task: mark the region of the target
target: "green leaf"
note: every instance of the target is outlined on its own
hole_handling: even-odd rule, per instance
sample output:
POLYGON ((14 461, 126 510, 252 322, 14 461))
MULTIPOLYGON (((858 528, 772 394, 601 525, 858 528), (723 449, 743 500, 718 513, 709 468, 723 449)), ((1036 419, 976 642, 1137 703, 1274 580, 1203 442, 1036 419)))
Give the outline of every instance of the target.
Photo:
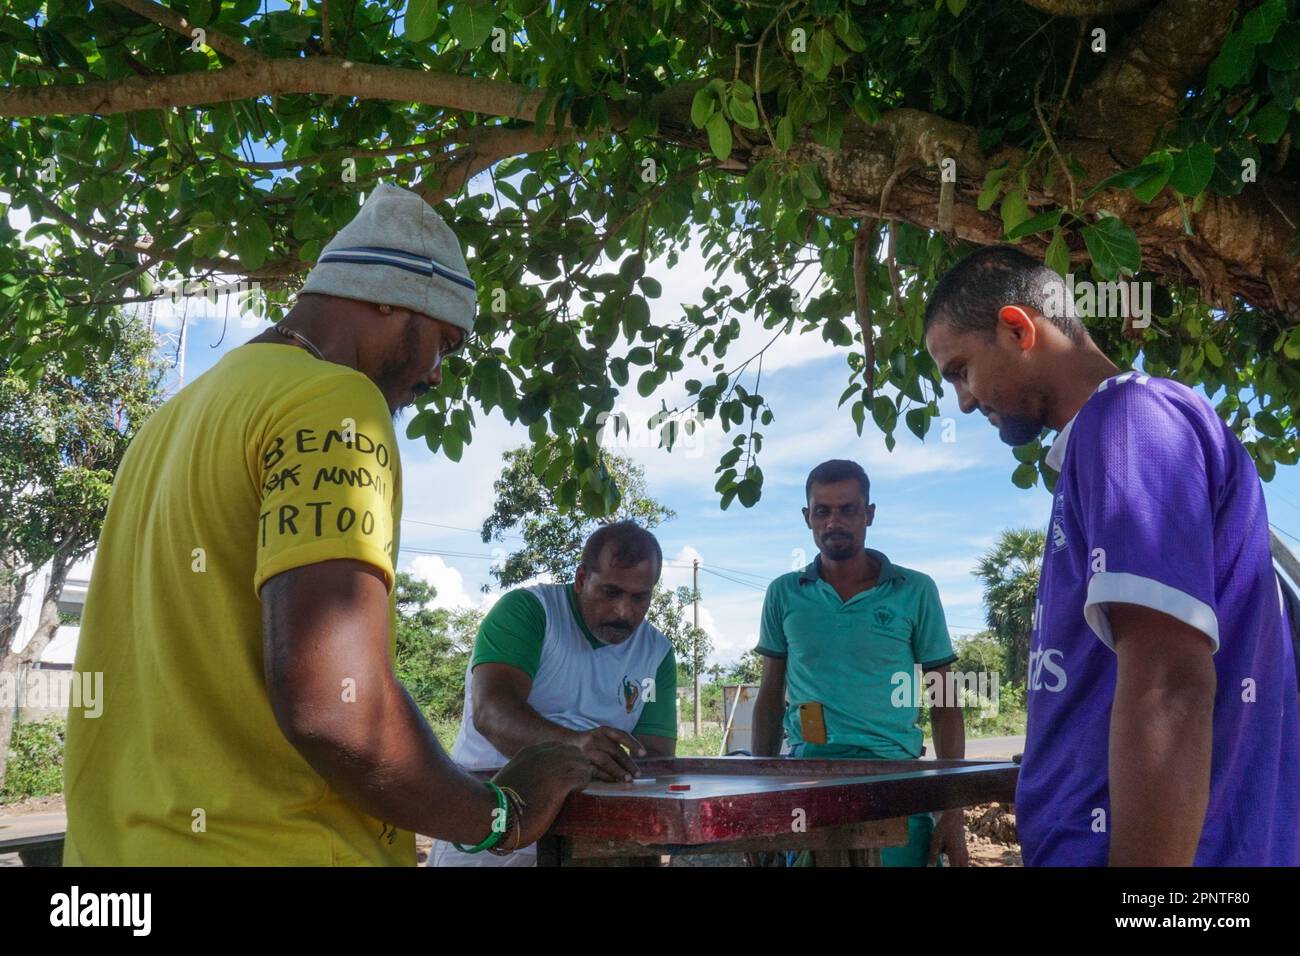
POLYGON ((1296 326, 1290 333, 1285 340, 1283 348, 1285 356, 1289 359, 1300 359, 1300 326, 1296 326))
POLYGON ((1064 209, 1056 209, 1035 216, 1021 223, 1006 234, 1006 240, 1015 240, 1024 236, 1056 228, 1064 213, 1064 209))
POLYGON ((221 251, 226 239, 226 229, 220 226, 199 231, 195 236, 192 243, 192 250, 195 257, 206 258, 214 257, 221 251))
POLYGON ((1026 444, 1013 447, 1013 454, 1018 462, 1035 464, 1041 455, 1041 446, 1037 441, 1026 444))
POLYGON ((960 15, 967 5, 967 0, 946 0, 946 5, 949 11, 954 17, 960 15))
POLYGON ((1206 81, 1206 92, 1212 92, 1219 87, 1234 87, 1246 79, 1254 64, 1256 45, 1241 32, 1234 32, 1225 39, 1216 58, 1210 65, 1206 81))
POLYGON ((698 89, 693 98, 691 108, 691 122, 696 128, 704 129, 709 119, 717 111, 717 102, 714 92, 707 85, 698 89))
POLYGON ((1037 483, 1038 475, 1038 471, 1035 465, 1030 462, 1026 462, 1020 464, 1015 470, 1012 475, 1012 481, 1018 487, 1024 489, 1032 488, 1037 483))
POLYGON ((817 169, 813 164, 802 164, 799 168, 798 178, 800 191, 806 199, 818 199, 822 193, 821 187, 818 182, 817 169))
POLYGON ((624 308, 625 320, 629 329, 636 330, 643 329, 649 324, 650 316, 649 306, 644 297, 638 294, 631 294, 624 300, 624 308))
POLYGON ((1223 355, 1214 341, 1206 339, 1203 344, 1206 359, 1212 367, 1218 368, 1223 365, 1223 355))
POLYGON ((1149 163, 1118 172, 1098 183, 1088 190, 1084 195, 1085 200, 1105 189, 1130 189, 1161 173, 1161 167, 1155 163, 1149 163))
POLYGON ((464 441, 460 433, 456 428, 443 428, 441 447, 447 458, 454 462, 459 462, 463 454, 464 441))
POLYGON ((827 78, 833 65, 836 43, 833 33, 824 27, 817 30, 809 40, 808 57, 807 64, 810 71, 816 79, 823 80, 827 78))
POLYGON ((1155 165, 1159 167, 1157 172, 1145 181, 1136 186, 1132 190, 1135 196, 1145 203, 1151 202, 1163 189, 1170 179, 1174 166, 1173 156, 1167 151, 1162 151, 1155 156, 1155 165))
POLYGON ((1275 32, 1286 16, 1286 3, 1282 0, 1268 0, 1245 15, 1240 28, 1242 35, 1252 44, 1266 44, 1273 39, 1275 32))
POLYGON ((737 496, 743 506, 748 508, 757 503, 761 495, 761 488, 756 482, 748 478, 741 480, 736 487, 737 496))
POLYGON ((638 378, 636 389, 638 393, 641 397, 648 397, 654 392, 658 385, 658 374, 654 369, 650 369, 643 372, 638 378))
POLYGON ((1255 110, 1250 119, 1249 131, 1254 134, 1258 142, 1267 143, 1276 143, 1286 130, 1290 117, 1291 110, 1289 106, 1283 106, 1275 100, 1270 100, 1267 104, 1255 110))
POLYGON ((1174 164, 1168 181, 1169 185, 1184 196, 1200 195, 1209 183, 1215 167, 1215 154, 1213 148, 1206 143, 1202 142, 1194 144, 1187 149, 1178 152, 1173 155, 1174 164))
POLYGON ((729 123, 723 114, 718 112, 709 119, 706 125, 710 147, 716 158, 720 160, 726 160, 730 155, 732 147, 733 138, 729 123))
POLYGON ((788 116, 783 116, 777 123, 775 131, 775 143, 778 150, 784 152, 788 150, 793 143, 794 139, 794 128, 792 123, 788 116))
POLYGON ((760 126, 758 113, 753 101, 739 98, 733 94, 729 101, 729 106, 733 119, 743 127, 750 129, 756 129, 760 126))
POLYGON ((236 239, 236 247, 241 265, 247 269, 258 269, 265 263, 271 250, 272 234, 268 224, 260 218, 253 218, 242 225, 240 232, 236 239))
POLYGON ((924 439, 929 427, 930 417, 929 410, 925 408, 915 408, 908 411, 905 416, 905 420, 908 427, 919 439, 924 439))
POLYGON ((1062 232, 1059 228, 1054 231, 1053 237, 1047 248, 1045 256, 1045 264, 1063 277, 1069 272, 1070 264, 1069 249, 1062 232))
POLYGON ((61 33, 48 28, 42 28, 45 32, 46 37, 62 62, 81 70, 88 70, 88 64, 84 56, 76 45, 65 37, 61 33))
POLYGON ((1023 192, 1016 190, 1008 193, 1003 199, 1001 206, 1001 216, 1005 232, 1009 232, 1021 223, 1030 219, 1030 211, 1023 192))
POLYGON ((988 211, 996 201, 1000 191, 1000 181, 1009 169, 1005 165, 997 168, 989 170, 985 177, 982 189, 977 200, 977 208, 981 211, 988 211))
POLYGON ((892 432, 897 422, 897 408, 892 400, 886 396, 878 395, 872 400, 871 407, 872 417, 879 428, 886 433, 892 432))
POLYGON ((492 27, 496 19, 496 13, 490 0, 459 0, 453 8, 450 19, 450 26, 453 34, 460 45, 469 49, 475 49, 482 45, 491 34, 492 27))
POLYGON ((1279 26, 1272 41, 1260 49, 1260 58, 1271 70, 1288 71, 1300 67, 1300 22, 1289 21, 1279 26))
POLYGON ((1106 216, 1096 223, 1085 226, 1081 231, 1086 245, 1098 271, 1107 282, 1115 279, 1121 270, 1133 274, 1140 268, 1141 256, 1140 245, 1133 230, 1116 217, 1106 216))

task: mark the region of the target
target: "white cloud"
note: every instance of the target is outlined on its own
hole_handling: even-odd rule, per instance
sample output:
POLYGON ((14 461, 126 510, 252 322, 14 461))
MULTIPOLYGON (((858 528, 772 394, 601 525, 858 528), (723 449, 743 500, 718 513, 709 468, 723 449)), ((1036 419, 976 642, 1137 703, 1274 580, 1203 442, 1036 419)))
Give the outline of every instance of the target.
POLYGON ((419 555, 410 562, 408 570, 412 576, 428 583, 436 589, 436 596, 429 606, 436 609, 456 610, 470 608, 487 610, 495 601, 495 597, 466 591, 463 573, 445 562, 442 557, 435 555, 419 555))

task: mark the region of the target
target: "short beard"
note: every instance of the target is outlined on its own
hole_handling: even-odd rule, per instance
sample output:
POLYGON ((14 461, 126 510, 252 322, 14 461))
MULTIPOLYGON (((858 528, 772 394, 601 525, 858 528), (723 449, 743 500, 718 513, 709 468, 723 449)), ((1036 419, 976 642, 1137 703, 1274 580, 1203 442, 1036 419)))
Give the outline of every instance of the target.
POLYGON ((843 543, 829 543, 823 539, 822 546, 822 552, 826 558, 833 560, 845 560, 852 557, 857 551, 851 539, 848 540, 843 543))
POLYGON ((1036 413, 1032 416, 1007 415, 999 413, 998 435, 1004 443, 1014 447, 1027 444, 1037 439, 1046 427, 1046 409, 1049 402, 1047 391, 1034 387, 1027 386, 1022 389, 1021 396, 1025 407, 1036 407, 1036 413))
MULTIPOLYGON (((417 355, 419 344, 419 330, 416 324, 419 320, 415 315, 409 315, 407 321, 402 343, 386 355, 376 382, 381 391, 387 396, 396 390, 401 383, 408 377, 413 357, 417 355)), ((390 411, 394 424, 398 421, 406 405, 390 406, 390 411)))

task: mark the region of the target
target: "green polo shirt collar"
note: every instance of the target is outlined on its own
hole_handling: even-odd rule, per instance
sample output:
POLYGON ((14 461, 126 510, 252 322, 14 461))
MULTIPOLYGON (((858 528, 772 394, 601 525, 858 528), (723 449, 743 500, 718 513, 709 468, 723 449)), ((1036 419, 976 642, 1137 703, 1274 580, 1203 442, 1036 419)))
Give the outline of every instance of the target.
MULTIPOLYGON (((903 572, 894 566, 885 554, 875 549, 865 548, 865 552, 880 564, 880 570, 877 581, 877 585, 889 580, 904 578, 903 572)), ((822 573, 821 557, 819 553, 813 562, 804 567, 800 573, 799 578, 799 584, 812 583, 824 579, 822 573)))

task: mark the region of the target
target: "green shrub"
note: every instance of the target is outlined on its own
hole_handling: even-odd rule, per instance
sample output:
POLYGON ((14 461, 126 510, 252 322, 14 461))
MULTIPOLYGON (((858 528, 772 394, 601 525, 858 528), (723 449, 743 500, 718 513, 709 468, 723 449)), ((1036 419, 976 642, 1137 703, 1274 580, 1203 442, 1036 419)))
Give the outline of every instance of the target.
POLYGON ((0 791, 0 803, 12 802, 30 797, 44 796, 61 793, 63 789, 63 763, 66 728, 66 721, 61 716, 38 722, 17 724, 14 728, 9 751, 4 786, 0 791))

